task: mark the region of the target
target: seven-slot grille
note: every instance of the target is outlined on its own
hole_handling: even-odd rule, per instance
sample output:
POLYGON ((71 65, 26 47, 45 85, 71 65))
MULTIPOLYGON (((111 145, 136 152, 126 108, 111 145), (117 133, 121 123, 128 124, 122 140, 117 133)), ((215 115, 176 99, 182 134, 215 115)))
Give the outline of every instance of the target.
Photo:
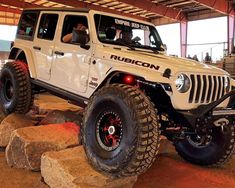
POLYGON ((195 75, 191 74, 190 77, 191 83, 191 87, 189 99, 189 103, 209 103, 213 101, 217 100, 223 96, 224 94, 225 96, 226 88, 226 81, 227 77, 210 75, 195 75))

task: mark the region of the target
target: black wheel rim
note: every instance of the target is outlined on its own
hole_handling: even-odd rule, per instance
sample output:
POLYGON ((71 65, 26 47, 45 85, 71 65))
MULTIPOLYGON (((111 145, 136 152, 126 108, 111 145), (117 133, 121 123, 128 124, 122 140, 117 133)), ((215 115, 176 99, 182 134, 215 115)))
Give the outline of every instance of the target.
POLYGON ((13 85, 11 81, 12 80, 7 79, 5 79, 3 91, 4 93, 4 95, 7 101, 11 101, 12 97, 13 99, 14 91, 13 85))
POLYGON ((200 135, 196 135, 192 136, 187 136, 187 138, 190 144, 197 148, 204 148, 208 146, 212 141, 212 136, 210 135, 198 136, 200 135))
POLYGON ((109 112, 105 112, 100 115, 96 124, 96 137, 100 147, 105 150, 108 151, 112 151, 116 149, 120 144, 122 137, 123 132, 123 128, 121 120, 118 114, 114 112, 110 111, 109 112))
POLYGON ((215 131, 217 130, 218 131, 223 131, 221 128, 221 130, 217 128, 218 129, 213 128, 215 129, 211 129, 207 130, 207 134, 196 134, 196 133, 186 137, 189 143, 195 147, 198 148, 205 148, 211 144, 215 138, 214 139, 215 135, 215 131))

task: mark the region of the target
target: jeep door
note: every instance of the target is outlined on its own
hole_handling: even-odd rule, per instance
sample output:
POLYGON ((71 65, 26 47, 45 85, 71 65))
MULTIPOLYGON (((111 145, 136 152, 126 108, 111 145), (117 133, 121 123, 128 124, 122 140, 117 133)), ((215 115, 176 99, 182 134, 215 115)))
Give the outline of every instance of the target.
POLYGON ((51 11, 47 12, 43 10, 40 14, 38 26, 36 32, 33 43, 33 53, 35 61, 37 72, 38 79, 46 81, 50 79, 52 60, 53 62, 53 54, 55 39, 55 33, 57 25, 57 23, 59 19, 59 14, 56 12, 51 11))
POLYGON ((55 44, 54 53, 54 61, 52 67, 52 75, 51 80, 54 86, 55 85, 66 90, 77 94, 86 92, 89 73, 89 68, 90 66, 92 49, 91 45, 91 39, 89 35, 89 29, 90 31, 88 13, 79 13, 69 12, 67 13, 63 13, 62 18, 60 24, 61 28, 57 35, 57 39, 55 44), (83 33, 82 37, 87 37, 86 44, 81 45, 80 40, 76 41, 80 34, 76 34, 76 27, 83 27, 83 33), (69 36, 70 34, 70 40, 65 41, 64 37, 65 38, 69 36), (77 37, 74 35, 78 35, 77 37))

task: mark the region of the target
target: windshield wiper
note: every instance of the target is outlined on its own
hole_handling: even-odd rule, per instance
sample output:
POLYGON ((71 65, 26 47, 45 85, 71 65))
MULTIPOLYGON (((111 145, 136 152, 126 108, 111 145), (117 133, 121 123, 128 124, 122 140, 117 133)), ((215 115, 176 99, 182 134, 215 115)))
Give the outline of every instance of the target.
POLYGON ((149 48, 156 54, 160 54, 159 50, 155 49, 151 47, 149 48))
POLYGON ((144 49, 148 49, 152 50, 155 54, 159 54, 160 53, 159 50, 156 49, 156 48, 149 46, 143 46, 144 49))
POLYGON ((131 44, 127 43, 123 42, 125 41, 119 40, 121 41, 115 41, 118 43, 127 47, 132 50, 136 50, 131 44))
MULTIPOLYGON (((123 45, 123 46, 127 46, 130 50, 137 50, 135 49, 137 48, 133 47, 134 46, 129 43, 125 42, 121 40, 120 41, 116 41, 117 43, 123 45)), ((141 47, 144 49, 148 49, 152 50, 155 54, 160 54, 159 50, 156 49, 156 48, 148 46, 141 46, 137 46, 140 47, 141 50, 141 47)))

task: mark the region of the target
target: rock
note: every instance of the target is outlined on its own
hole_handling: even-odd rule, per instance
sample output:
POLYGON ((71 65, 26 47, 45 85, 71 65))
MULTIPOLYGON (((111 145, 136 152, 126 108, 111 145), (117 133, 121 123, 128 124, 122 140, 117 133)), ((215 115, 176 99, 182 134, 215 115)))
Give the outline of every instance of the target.
MULTIPOLYGON (((52 95, 48 93, 44 93, 42 94, 34 95, 34 105, 30 111, 26 114, 26 116, 35 121, 41 122, 47 115, 49 113, 52 111, 57 111, 57 110, 61 111, 61 114, 64 111, 68 111, 75 112, 81 115, 82 108, 72 104, 68 103, 69 102, 58 97, 52 95)), ((46 123, 49 124, 54 124, 55 122, 50 122, 52 123, 46 123)), ((56 122, 57 123, 61 123, 66 122, 64 121, 62 122, 56 122)))
POLYGON ((0 106, 0 124, 4 118, 5 120, 6 115, 0 106))
POLYGON ((77 124, 77 125, 81 125, 82 121, 82 117, 81 113, 82 111, 75 112, 73 111, 68 110, 64 111, 58 110, 52 110, 54 111, 50 111, 46 116, 39 124, 39 125, 56 124, 60 124, 68 122, 73 122, 77 124))
POLYGON ((118 179, 113 179, 102 174, 94 170, 88 163, 86 159, 86 155, 84 151, 82 146, 77 147, 64 150, 57 152, 47 152, 42 155, 41 164, 41 174, 44 179, 45 183, 46 183, 52 188, 59 188, 57 187, 64 188, 101 188, 99 187, 106 188, 131 188, 137 180, 137 176, 118 179))
POLYGON ((69 102, 58 97, 51 95, 47 93, 44 94, 41 94, 36 96, 34 102, 34 108, 37 112, 37 114, 41 115, 45 115, 51 111, 56 110, 67 111, 65 110, 77 111, 81 109, 81 108, 75 105, 68 103, 69 102))
POLYGON ((11 135, 13 131, 19 128, 28 127, 28 126, 32 126, 35 124, 31 120, 27 118, 23 115, 13 113, 13 114, 8 115, 1 123, 0 126, 0 147, 6 147, 8 145, 10 138, 11 135))
POLYGON ((76 146, 80 144, 80 127, 73 123, 65 123, 63 124, 56 124, 40 126, 21 128, 14 131, 11 136, 10 142, 6 149, 6 157, 8 165, 12 167, 29 169, 35 171, 40 170, 41 156, 44 152, 51 151, 56 151, 64 149, 69 147, 76 146))
POLYGON ((174 144, 173 146, 172 142, 169 141, 165 136, 161 136, 160 144, 159 153, 163 154, 164 153, 168 153, 172 151, 173 150, 174 152, 174 144))

